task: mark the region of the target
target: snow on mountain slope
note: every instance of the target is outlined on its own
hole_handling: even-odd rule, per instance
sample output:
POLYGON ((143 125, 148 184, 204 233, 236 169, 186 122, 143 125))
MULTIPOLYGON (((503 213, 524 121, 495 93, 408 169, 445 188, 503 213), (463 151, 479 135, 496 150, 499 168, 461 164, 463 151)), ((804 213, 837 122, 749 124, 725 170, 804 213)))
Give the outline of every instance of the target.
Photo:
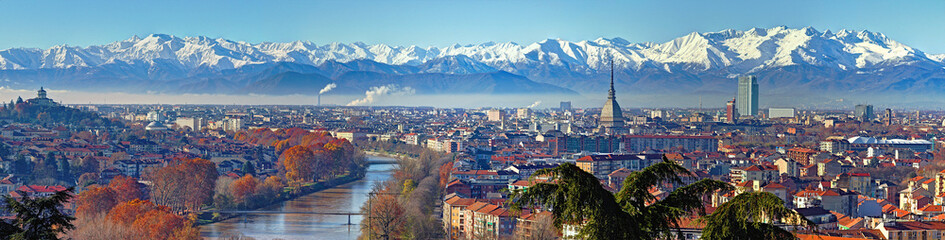
POLYGON ((798 29, 776 27, 768 29, 753 28, 746 31, 732 30, 704 33, 692 33, 664 43, 631 43, 621 38, 574 42, 551 39, 525 45, 510 42, 447 46, 443 48, 411 46, 407 47, 378 44, 370 45, 358 42, 349 44, 333 43, 322 45, 300 41, 284 43, 250 43, 202 37, 178 37, 160 34, 132 38, 104 45, 87 47, 57 46, 46 49, 15 48, 0 51, 0 69, 5 70, 83 67, 101 66, 118 61, 133 64, 163 65, 185 71, 197 69, 225 70, 253 64, 288 62, 309 65, 318 65, 329 61, 348 62, 356 60, 369 60, 391 65, 430 66, 419 71, 463 74, 494 70, 523 74, 540 67, 551 72, 569 72, 581 74, 591 74, 608 68, 610 59, 614 60, 618 67, 637 70, 648 67, 670 71, 677 66, 685 71, 696 72, 723 69, 735 73, 747 73, 778 67, 805 64, 848 71, 859 68, 906 65, 922 62, 943 65, 943 55, 930 55, 890 39, 881 33, 843 30, 834 33, 830 31, 821 32, 809 27, 798 29))
POLYGON ((933 55, 929 55, 930 59, 935 60, 941 62, 945 62, 945 54, 935 54, 933 55))

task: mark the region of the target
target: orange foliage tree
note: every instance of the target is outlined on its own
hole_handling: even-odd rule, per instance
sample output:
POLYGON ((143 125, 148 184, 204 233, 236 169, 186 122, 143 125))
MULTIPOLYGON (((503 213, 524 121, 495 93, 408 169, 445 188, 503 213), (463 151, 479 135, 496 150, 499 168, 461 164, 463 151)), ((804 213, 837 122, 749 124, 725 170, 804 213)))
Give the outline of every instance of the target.
POLYGON ((251 175, 247 174, 231 183, 231 187, 232 195, 236 204, 241 205, 246 205, 249 200, 256 194, 257 190, 258 180, 251 175))
POLYGON ((139 185, 137 179, 120 175, 112 179, 108 186, 110 188, 117 194, 116 198, 117 202, 123 202, 130 201, 136 199, 143 199, 144 195, 142 190, 139 185))
POLYGON ((371 203, 363 207, 369 207, 367 215, 362 221, 362 231, 366 231, 370 239, 398 239, 402 237, 406 231, 407 219, 403 205, 396 195, 391 194, 391 189, 385 188, 377 192, 377 194, 371 196, 369 200, 371 203))
POLYGON ((212 200, 216 180, 218 176, 216 169, 215 164, 205 159, 195 158, 195 159, 183 159, 180 164, 170 165, 156 170, 150 173, 148 178, 152 181, 151 194, 151 199, 161 205, 169 206, 176 211, 191 210, 198 210, 204 204, 212 200))
POLYGON ((311 181, 313 180, 314 155, 311 150, 303 146, 295 146, 285 151, 281 156, 282 164, 286 171, 286 178, 290 181, 300 182, 311 181))
POLYGON ((115 191, 110 188, 93 185, 88 187, 88 188, 76 197, 76 215, 80 218, 87 218, 106 213, 117 204, 115 191))
POLYGON ((280 154, 280 166, 284 168, 285 178, 291 182, 302 182, 318 180, 324 177, 332 179, 339 175, 346 173, 358 175, 363 174, 366 164, 363 154, 352 144, 348 140, 335 138, 325 131, 310 131, 299 128, 280 129, 275 131, 267 128, 240 131, 234 134, 234 139, 258 145, 275 147, 275 153, 280 154))
POLYGON ((108 214, 107 219, 113 223, 129 227, 134 230, 136 236, 143 239, 199 239, 199 233, 193 226, 193 222, 182 216, 173 213, 170 208, 164 206, 160 206, 146 200, 136 199, 116 205, 108 214))
POLYGON ((441 188, 445 188, 446 186, 449 182, 450 174, 452 170, 454 165, 452 161, 448 161, 448 162, 440 166, 438 174, 439 180, 439 184, 441 188))

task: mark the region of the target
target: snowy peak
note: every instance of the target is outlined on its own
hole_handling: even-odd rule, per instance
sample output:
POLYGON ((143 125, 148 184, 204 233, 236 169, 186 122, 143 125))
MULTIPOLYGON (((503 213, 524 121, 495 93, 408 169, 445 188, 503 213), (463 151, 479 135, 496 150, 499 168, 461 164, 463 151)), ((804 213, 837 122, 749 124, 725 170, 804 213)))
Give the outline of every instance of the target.
POLYGON ((105 45, 85 47, 57 46, 46 49, 9 49, 0 51, 0 69, 5 70, 70 68, 75 67, 96 67, 118 62, 134 64, 162 65, 184 71, 203 69, 219 71, 257 64, 286 62, 315 66, 331 61, 348 62, 359 60, 369 60, 384 64, 420 67, 422 72, 465 74, 487 71, 505 71, 522 75, 571 73, 576 74, 593 74, 605 69, 611 59, 621 68, 639 70, 644 68, 675 69, 696 72, 724 69, 733 73, 744 73, 794 65, 810 65, 850 71, 855 69, 928 63, 943 66, 943 55, 927 55, 877 32, 844 30, 820 32, 812 27, 796 28, 779 26, 774 28, 729 29, 716 32, 694 32, 663 43, 633 43, 621 38, 604 38, 575 42, 558 39, 549 39, 525 45, 509 42, 454 45, 443 48, 356 43, 332 43, 321 45, 305 41, 254 44, 218 38, 202 37, 180 37, 164 34, 153 34, 143 37, 135 36, 105 45))
POLYGON ((945 54, 935 54, 933 55, 929 55, 929 58, 933 60, 941 62, 945 62, 945 54))

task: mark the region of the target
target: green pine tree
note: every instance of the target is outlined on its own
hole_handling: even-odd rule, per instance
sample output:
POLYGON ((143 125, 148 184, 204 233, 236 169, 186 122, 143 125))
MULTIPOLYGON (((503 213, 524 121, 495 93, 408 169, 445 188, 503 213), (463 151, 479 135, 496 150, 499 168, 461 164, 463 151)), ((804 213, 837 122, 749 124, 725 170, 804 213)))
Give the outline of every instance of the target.
MULTIPOLYGON (((695 213, 704 216, 703 197, 717 191, 731 191, 733 186, 720 181, 704 179, 672 191, 667 197, 660 199, 650 193, 651 188, 665 183, 682 184, 681 176, 692 175, 688 170, 664 157, 663 161, 632 173, 626 178, 622 189, 615 195, 603 188, 597 178, 574 165, 569 163, 554 168, 537 171, 533 176, 550 176, 549 183, 537 183, 531 186, 525 191, 515 191, 510 199, 513 208, 518 209, 528 206, 539 206, 550 209, 555 216, 554 223, 559 229, 565 224, 582 225, 579 234, 583 239, 670 239, 681 233, 679 229, 680 220, 691 216, 695 213)), ((744 223, 758 221, 764 222, 765 217, 775 217, 783 215, 765 215, 761 217, 742 219, 727 219, 744 223)), ((771 202, 765 202, 766 209, 778 209, 771 202)), ((721 206, 743 204, 743 201, 734 201, 721 206)), ((762 235, 745 235, 752 239, 762 239, 762 235)), ((727 226, 711 226, 716 229, 723 229, 727 226)), ((778 206, 783 207, 783 203, 778 202, 778 206)), ((810 222, 799 222, 804 225, 810 222)), ((735 209, 743 209, 738 205, 735 209)))
POLYGON ((72 222, 75 218, 61 211, 63 204, 71 198, 73 189, 69 188, 64 191, 58 192, 48 197, 33 198, 28 196, 24 191, 19 193, 25 197, 18 201, 14 198, 9 196, 4 196, 5 205, 3 209, 14 214, 16 218, 10 223, 4 221, 0 221, 0 239, 9 239, 13 240, 28 239, 48 239, 52 240, 57 239, 59 235, 75 228, 72 222))
POLYGON ((256 173, 255 167, 253 163, 250 161, 246 161, 242 164, 241 171, 245 174, 255 175, 256 173))

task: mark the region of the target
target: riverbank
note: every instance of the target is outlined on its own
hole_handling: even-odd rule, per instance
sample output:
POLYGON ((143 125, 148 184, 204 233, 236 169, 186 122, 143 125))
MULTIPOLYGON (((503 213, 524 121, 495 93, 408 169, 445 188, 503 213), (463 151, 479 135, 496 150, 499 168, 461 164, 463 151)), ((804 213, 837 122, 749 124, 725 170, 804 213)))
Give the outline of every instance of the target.
MULTIPOLYGON (((324 239, 355 240, 360 234, 360 225, 363 217, 359 215, 350 216, 350 221, 355 225, 348 225, 349 216, 322 213, 358 213, 375 185, 390 179, 396 168, 397 164, 370 164, 364 178, 353 182, 339 185, 290 200, 259 209, 259 213, 248 212, 227 220, 201 226, 201 235, 207 239, 232 239, 228 236, 240 235, 257 239, 324 239)), ((367 157, 373 162, 385 162, 394 160, 390 158, 368 155, 367 157)))
MULTIPOLYGON (((330 180, 311 183, 305 183, 300 186, 288 186, 284 187, 279 195, 279 197, 264 205, 255 208, 247 209, 225 209, 228 210, 236 210, 251 211, 266 208, 299 198, 300 197, 315 193, 320 191, 360 180, 364 177, 364 173, 367 168, 367 164, 361 172, 350 172, 330 180)), ((197 216, 196 225, 203 225, 215 223, 239 216, 240 214, 203 213, 202 213, 197 216)), ((366 155, 373 155, 373 154, 365 152, 366 155)), ((210 208, 211 211, 216 209, 210 208)))
MULTIPOLYGON (((364 174, 351 175, 349 173, 328 181, 322 181, 315 183, 307 183, 301 186, 296 190, 294 186, 288 186, 284 188, 279 198, 266 205, 251 209, 238 209, 241 210, 256 210, 270 207, 276 205, 327 189, 353 182, 363 179, 364 174)), ((239 214, 204 213, 197 216, 197 225, 203 225, 215 223, 239 216, 239 214)), ((369 151, 362 151, 366 155, 391 158, 397 159, 401 157, 410 157, 403 154, 369 151)))
MULTIPOLYGON (((316 183, 310 183, 300 186, 297 192, 294 187, 284 187, 281 196, 269 204, 257 208, 249 209, 237 209, 240 210, 257 210, 271 207, 277 205, 311 194, 345 184, 357 181, 362 179, 364 175, 358 176, 353 176, 346 174, 329 181, 324 181, 316 183)), ((239 216, 239 214, 203 213, 198 216, 196 223, 198 225, 205 225, 215 223, 239 216)))

